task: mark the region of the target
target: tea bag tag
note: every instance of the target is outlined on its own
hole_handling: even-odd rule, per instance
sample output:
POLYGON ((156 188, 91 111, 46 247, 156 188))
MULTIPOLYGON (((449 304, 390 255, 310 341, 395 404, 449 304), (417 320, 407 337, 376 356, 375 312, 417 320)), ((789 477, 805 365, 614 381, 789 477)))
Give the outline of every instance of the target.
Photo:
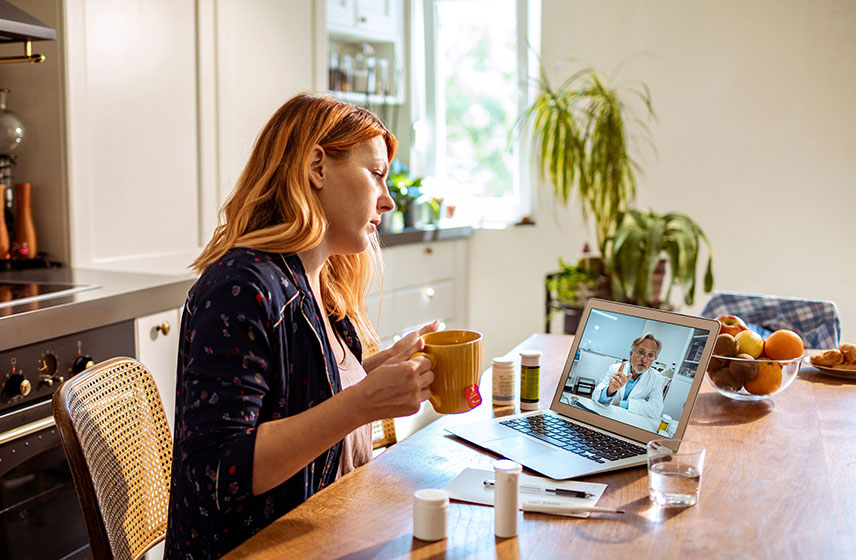
POLYGON ((468 404, 471 409, 481 404, 482 400, 478 389, 478 385, 471 385, 464 390, 464 394, 468 404))

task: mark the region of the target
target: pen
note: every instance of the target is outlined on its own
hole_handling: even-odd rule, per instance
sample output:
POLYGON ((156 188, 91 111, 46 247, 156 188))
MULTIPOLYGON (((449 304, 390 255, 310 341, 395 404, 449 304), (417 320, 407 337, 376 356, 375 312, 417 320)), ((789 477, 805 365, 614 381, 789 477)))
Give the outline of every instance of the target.
POLYGON ((590 506, 592 507, 581 506, 577 507, 564 505, 551 502, 535 501, 537 502, 524 502, 521 509, 525 512, 534 512, 552 514, 600 513, 612 513, 623 514, 624 510, 619 509, 590 506))
MULTIPOLYGON (((584 499, 593 497, 594 495, 584 491, 560 488, 550 488, 527 485, 520 485, 519 490, 523 492, 534 493, 548 493, 560 496, 566 496, 576 498, 584 499)), ((496 481, 489 479, 484 481, 484 486, 489 487, 494 487, 496 481)))

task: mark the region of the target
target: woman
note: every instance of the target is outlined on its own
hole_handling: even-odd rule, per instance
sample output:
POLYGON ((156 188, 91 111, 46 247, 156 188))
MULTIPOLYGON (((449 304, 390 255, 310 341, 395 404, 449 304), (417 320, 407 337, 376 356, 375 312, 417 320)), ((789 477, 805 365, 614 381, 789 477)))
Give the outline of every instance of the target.
POLYGON ((663 395, 663 378, 659 373, 649 368, 657 358, 662 348, 662 344, 652 333, 646 333, 634 340, 631 345, 629 354, 631 367, 627 368, 627 360, 610 367, 607 373, 595 388, 592 397, 595 403, 605 406, 613 405, 624 408, 633 413, 652 418, 660 418, 664 406, 663 395))
POLYGON ((189 292, 182 319, 178 367, 175 437, 166 550, 168 558, 212 558, 221 556, 346 472, 371 459, 370 421, 411 414, 428 398, 433 373, 425 357, 409 358, 425 345, 419 336, 437 329, 436 322, 404 337, 390 349, 362 359, 361 339, 375 342, 376 335, 365 313, 365 299, 380 262, 376 230, 382 214, 395 208, 384 183, 398 142, 370 112, 330 98, 300 95, 286 102, 264 127, 234 191, 223 208, 221 224, 193 267, 201 276, 189 292))

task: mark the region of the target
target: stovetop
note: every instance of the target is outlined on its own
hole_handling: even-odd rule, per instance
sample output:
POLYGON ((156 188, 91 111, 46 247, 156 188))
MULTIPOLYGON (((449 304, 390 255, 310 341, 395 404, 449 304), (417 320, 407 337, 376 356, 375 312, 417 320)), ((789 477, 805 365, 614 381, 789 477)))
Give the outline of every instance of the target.
POLYGON ((25 303, 61 297, 80 292, 99 288, 99 285, 56 282, 33 281, 23 280, 18 281, 6 280, 0 280, 0 308, 13 306, 25 303))

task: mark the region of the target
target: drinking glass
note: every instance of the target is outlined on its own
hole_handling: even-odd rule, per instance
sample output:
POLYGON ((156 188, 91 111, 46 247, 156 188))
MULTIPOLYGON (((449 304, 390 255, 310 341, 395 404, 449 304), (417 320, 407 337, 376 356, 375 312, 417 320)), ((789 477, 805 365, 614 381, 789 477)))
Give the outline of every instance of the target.
POLYGON ((652 501, 661 506, 691 506, 697 504, 705 454, 705 448, 700 444, 685 440, 660 439, 650 441, 647 445, 649 495, 652 501))

